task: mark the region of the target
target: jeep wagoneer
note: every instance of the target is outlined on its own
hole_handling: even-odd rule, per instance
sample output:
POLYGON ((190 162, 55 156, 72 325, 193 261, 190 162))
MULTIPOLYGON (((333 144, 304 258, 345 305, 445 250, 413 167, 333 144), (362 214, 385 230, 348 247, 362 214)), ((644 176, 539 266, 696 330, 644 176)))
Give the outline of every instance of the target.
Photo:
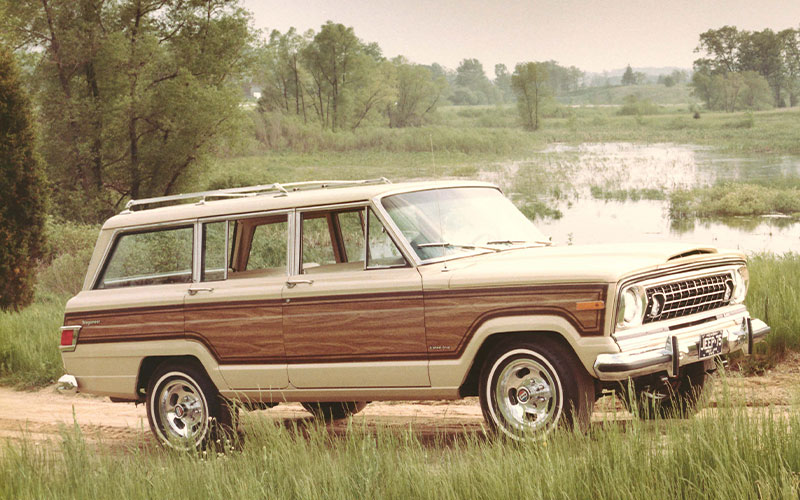
POLYGON ((541 437, 559 424, 586 425, 596 398, 608 389, 636 392, 626 400, 645 399, 663 414, 689 412, 718 356, 740 350, 747 352, 770 331, 766 324, 749 316, 744 304, 749 274, 743 254, 681 243, 555 246, 492 184, 460 181, 393 183, 382 180, 277 184, 130 201, 125 211, 109 219, 102 227, 81 292, 67 303, 60 345, 66 372, 81 392, 111 396, 114 401, 145 402, 151 430, 163 444, 187 448, 201 446, 218 426, 232 426, 233 400, 257 407, 298 401, 319 418, 340 418, 359 411, 368 401, 453 399, 477 395, 489 426, 514 438, 541 437))

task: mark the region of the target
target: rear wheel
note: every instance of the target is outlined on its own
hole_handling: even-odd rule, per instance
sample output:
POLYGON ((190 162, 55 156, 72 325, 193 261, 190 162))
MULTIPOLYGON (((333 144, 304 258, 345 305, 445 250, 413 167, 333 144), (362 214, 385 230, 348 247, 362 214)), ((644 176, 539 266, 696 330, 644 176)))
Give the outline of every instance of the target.
POLYGON ((328 421, 342 419, 355 414, 366 408, 367 402, 317 402, 309 403, 305 402, 301 405, 316 417, 328 421))
POLYGON ((147 390, 146 409, 151 430, 161 444, 176 449, 186 450, 202 448, 213 439, 227 435, 234 427, 236 409, 230 406, 219 394, 217 389, 200 368, 190 363, 165 363, 158 368, 151 378, 147 390))
POLYGON ((534 342, 529 341, 500 345, 487 358, 481 373, 479 395, 484 417, 491 427, 514 439, 541 439, 559 425, 576 426, 582 429, 588 428, 594 401, 594 389, 592 380, 569 349, 555 341, 543 338, 534 342))
POLYGON ((620 392, 624 403, 631 412, 643 419, 664 418, 687 418, 695 413, 702 396, 708 377, 706 363, 700 362, 682 367, 680 376, 664 380, 644 379, 630 381, 620 392))

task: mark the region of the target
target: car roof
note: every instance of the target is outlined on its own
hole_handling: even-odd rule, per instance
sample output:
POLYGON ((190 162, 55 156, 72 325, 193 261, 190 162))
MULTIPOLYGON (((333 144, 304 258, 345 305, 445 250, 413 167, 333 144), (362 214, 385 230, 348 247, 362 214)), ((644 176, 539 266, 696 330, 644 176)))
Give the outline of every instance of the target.
POLYGON ((244 197, 221 199, 210 201, 202 199, 193 203, 182 203, 169 206, 139 210, 128 209, 108 219, 103 225, 103 229, 113 229, 192 220, 200 218, 221 217, 241 214, 298 208, 364 202, 375 198, 392 194, 441 188, 468 187, 489 187, 497 189, 494 184, 476 181, 454 180, 392 183, 360 184, 343 187, 333 184, 320 183, 320 187, 295 191, 275 190, 244 197))

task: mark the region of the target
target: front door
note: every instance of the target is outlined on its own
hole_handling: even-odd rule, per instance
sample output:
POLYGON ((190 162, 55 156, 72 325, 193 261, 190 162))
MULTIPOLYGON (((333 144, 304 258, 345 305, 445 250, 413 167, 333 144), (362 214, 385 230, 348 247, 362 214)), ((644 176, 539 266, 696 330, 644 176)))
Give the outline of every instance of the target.
POLYGON ((363 206, 322 211, 308 211, 297 214, 300 248, 297 267, 284 288, 283 327, 290 383, 297 388, 355 387, 429 387, 421 279, 418 271, 406 262, 374 213, 363 206))

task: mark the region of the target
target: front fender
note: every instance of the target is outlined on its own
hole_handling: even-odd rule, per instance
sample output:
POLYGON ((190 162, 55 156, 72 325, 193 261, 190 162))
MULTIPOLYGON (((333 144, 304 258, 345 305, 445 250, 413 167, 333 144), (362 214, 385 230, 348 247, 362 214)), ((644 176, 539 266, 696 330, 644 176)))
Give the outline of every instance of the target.
POLYGON ((559 335, 569 344, 589 374, 594 374, 594 365, 597 355, 608 353, 619 353, 619 346, 608 336, 581 336, 571 324, 563 317, 551 315, 526 315, 491 318, 485 322, 477 329, 459 359, 431 360, 429 366, 430 379, 432 387, 460 387, 464 382, 482 345, 493 335, 504 334, 528 334, 538 332, 549 332, 559 335))

